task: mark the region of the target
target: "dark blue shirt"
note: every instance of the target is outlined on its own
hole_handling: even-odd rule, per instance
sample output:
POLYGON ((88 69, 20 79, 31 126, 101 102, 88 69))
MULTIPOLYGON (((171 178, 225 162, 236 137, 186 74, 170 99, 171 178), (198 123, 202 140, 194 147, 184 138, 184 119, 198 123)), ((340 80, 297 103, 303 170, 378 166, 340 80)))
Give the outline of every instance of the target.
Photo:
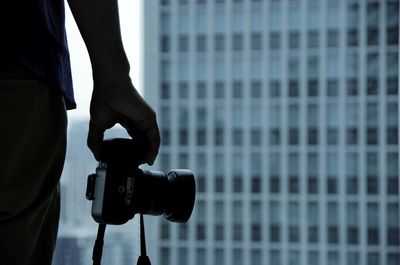
POLYGON ((74 99, 69 56, 68 48, 65 29, 65 13, 64 0, 17 0, 3 1, 0 1, 0 71, 10 72, 14 69, 22 68, 32 73, 50 87, 63 95, 65 99, 67 109, 72 109, 77 107, 74 99))

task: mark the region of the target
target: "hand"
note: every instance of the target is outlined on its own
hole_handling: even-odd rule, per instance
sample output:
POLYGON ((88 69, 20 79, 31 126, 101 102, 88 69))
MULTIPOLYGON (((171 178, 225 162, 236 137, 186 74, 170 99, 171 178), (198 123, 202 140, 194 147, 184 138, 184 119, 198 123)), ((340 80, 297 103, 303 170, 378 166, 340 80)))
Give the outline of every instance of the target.
POLYGON ((113 127, 116 123, 120 123, 127 131, 132 138, 136 139, 140 136, 144 136, 148 146, 148 151, 147 155, 144 159, 149 165, 153 164, 156 158, 160 144, 160 137, 159 130, 156 119, 156 115, 154 111, 139 94, 133 86, 130 79, 126 79, 116 84, 107 84, 106 88, 103 83, 102 88, 97 88, 96 83, 93 91, 90 108, 90 117, 89 130, 87 142, 88 146, 94 154, 95 158, 99 161, 101 156, 101 146, 103 139, 105 130, 113 127))

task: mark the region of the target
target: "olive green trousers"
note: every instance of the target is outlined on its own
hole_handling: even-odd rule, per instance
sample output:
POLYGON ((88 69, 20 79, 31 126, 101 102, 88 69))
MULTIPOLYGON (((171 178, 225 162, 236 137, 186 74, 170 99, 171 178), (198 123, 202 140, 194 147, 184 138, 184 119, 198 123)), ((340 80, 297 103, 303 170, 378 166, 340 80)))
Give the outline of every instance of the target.
POLYGON ((0 77, 0 265, 44 265, 51 264, 56 242, 60 209, 59 181, 64 163, 66 148, 66 137, 67 119, 65 105, 62 96, 56 94, 41 82, 34 80, 25 80, 0 77))

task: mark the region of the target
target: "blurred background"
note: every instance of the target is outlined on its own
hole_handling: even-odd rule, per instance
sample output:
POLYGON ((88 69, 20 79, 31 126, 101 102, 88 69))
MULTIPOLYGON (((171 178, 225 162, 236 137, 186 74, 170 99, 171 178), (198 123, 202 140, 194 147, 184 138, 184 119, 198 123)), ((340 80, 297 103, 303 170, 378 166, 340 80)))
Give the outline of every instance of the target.
MULTIPOLYGON (((123 40, 131 65, 131 76, 135 85, 157 112, 162 136, 162 147, 153 169, 189 168, 194 171, 197 182, 197 199, 192 219, 185 225, 169 223, 161 217, 146 218, 148 251, 153 264, 206 265, 337 265, 400 265, 399 159, 399 0, 119 0, 123 40)), ((78 110, 69 111, 69 140, 65 167, 61 182, 62 192, 62 212, 55 264, 89 264, 97 226, 90 216, 90 203, 85 200, 86 176, 95 171, 96 163, 86 146, 88 111, 92 86, 90 64, 85 47, 70 13, 67 26, 78 110)), ((103 264, 127 265, 136 263, 139 242, 138 225, 135 219, 129 225, 113 227, 107 232, 103 264)), ((119 126, 109 131, 107 137, 127 136, 119 126)))

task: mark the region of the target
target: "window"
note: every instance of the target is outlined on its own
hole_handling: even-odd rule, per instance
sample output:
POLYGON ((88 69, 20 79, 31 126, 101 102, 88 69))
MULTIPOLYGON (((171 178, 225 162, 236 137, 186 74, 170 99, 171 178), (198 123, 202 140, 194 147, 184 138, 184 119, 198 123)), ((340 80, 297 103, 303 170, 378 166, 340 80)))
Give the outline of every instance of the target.
POLYGON ((233 84, 233 98, 241 98, 243 95, 243 83, 240 81, 234 81, 233 84))
POLYGON ((308 82, 308 95, 309 97, 313 97, 318 96, 318 80, 316 79, 310 79, 308 82))
MULTIPOLYGON (((261 260, 262 262, 262 251, 259 249, 252 249, 251 252, 251 261, 250 265, 260 265, 262 264, 261 260)), ((218 263, 221 264, 223 263, 218 263)))
POLYGON ((355 265, 359 265, 360 264, 359 261, 359 253, 357 252, 347 252, 346 261, 347 259, 347 264, 355 265))
POLYGON ((327 43, 328 47, 332 48, 333 47, 337 47, 339 43, 339 34, 337 30, 329 30, 328 33, 327 39, 327 43))
POLYGON ((219 193, 224 192, 224 175, 223 177, 224 171, 224 158, 223 154, 216 153, 214 161, 215 181, 214 186, 215 192, 219 193))
POLYGON ((186 224, 179 224, 178 229, 178 237, 180 240, 184 240, 188 238, 188 225, 186 224))
POLYGON ((319 259, 319 255, 318 251, 309 251, 308 254, 308 264, 311 265, 319 265, 320 263, 319 259))
POLYGON ((299 130, 295 128, 291 128, 293 129, 289 129, 289 139, 288 141, 289 145, 298 145, 299 143, 299 130))
POLYGON ((270 35, 270 49, 273 50, 280 49, 281 44, 279 43, 281 42, 280 33, 278 32, 271 32, 270 35))
POLYGON ((310 194, 314 194, 318 193, 318 181, 317 177, 319 174, 319 163, 317 153, 309 153, 307 156, 307 160, 308 182, 307 187, 308 185, 308 193, 310 194))
POLYGON ((308 77, 311 78, 318 78, 319 76, 319 69, 318 57, 316 56, 311 56, 309 57, 307 62, 308 66, 308 77))
POLYGON ((367 73, 369 77, 373 77, 377 75, 378 71, 378 54, 376 53, 369 53, 367 56, 367 73))
POLYGON ((374 128, 368 128, 366 133, 367 141, 367 145, 377 145, 378 143, 378 129, 374 128))
POLYGON ((243 50, 243 35, 239 33, 235 33, 234 35, 233 33, 233 41, 232 39, 233 46, 233 50, 235 51, 239 51, 243 50))
POLYGON ((162 6, 164 6, 169 5, 170 1, 168 0, 162 0, 160 1, 162 6))
POLYGON ((262 185, 261 180, 261 154, 257 153, 252 153, 251 156, 251 166, 250 170, 251 182, 251 192, 256 193, 257 193, 261 192, 262 185))
POLYGON ((178 249, 178 263, 181 264, 187 264, 188 262, 188 249, 184 248, 182 248, 182 247, 178 249))
MULTIPOLYGON (((180 81, 182 82, 179 82, 178 87, 178 95, 179 99, 187 99, 189 95, 188 83, 184 81, 180 81)), ((187 110, 186 111, 187 113, 187 110)))
POLYGON ((356 128, 350 128, 352 129, 347 129, 346 134, 346 143, 349 145, 357 145, 358 141, 358 132, 356 128))
POLYGON ((215 98, 219 99, 224 98, 225 94, 225 87, 224 82, 220 81, 216 81, 218 82, 215 82, 214 87, 214 94, 215 98))
POLYGON ((270 144, 273 145, 280 145, 280 130, 278 129, 271 129, 270 132, 270 136, 269 134, 270 140, 270 144))
POLYGON ((197 82, 196 85, 196 97, 199 99, 203 99, 207 97, 207 90, 206 83, 204 82, 197 82))
POLYGON ((280 82, 278 81, 271 81, 270 84, 269 89, 270 87, 270 92, 269 94, 271 98, 275 98, 280 96, 280 82))
POLYGON ((200 35, 198 35, 196 39, 196 48, 197 52, 205 52, 207 48, 206 36, 202 34, 200 35))
POLYGON ((289 92, 288 93, 289 97, 299 97, 299 82, 296 80, 293 80, 289 81, 289 90, 288 88, 289 92))
POLYGON ((367 80, 367 95, 377 95, 378 93, 378 79, 374 77, 369 77, 367 80))
POLYGON ((238 193, 242 192, 243 190, 243 180, 241 176, 237 176, 233 177, 233 192, 238 193))
POLYGON ((160 46, 161 52, 165 53, 170 51, 170 40, 168 35, 164 35, 161 37, 160 46))
POLYGON ((259 33, 252 33, 251 38, 251 49, 254 51, 258 51, 262 49, 262 35, 259 33))
POLYGON ((358 95, 358 83, 357 79, 348 79, 347 82, 347 95, 350 96, 354 96, 358 95))
POLYGON ((289 45, 288 45, 290 49, 298 49, 300 46, 300 33, 298 32, 290 32, 289 35, 289 45))
POLYGON ((223 224, 217 224, 215 225, 214 238, 215 240, 220 241, 224 240, 224 228, 223 224))
POLYGON ((169 223, 164 220, 163 219, 160 223, 160 233, 161 239, 166 240, 170 238, 170 231, 169 227, 170 229, 169 223))
POLYGON ((171 66, 169 61, 167 60, 162 60, 161 63, 161 80, 164 81, 169 81, 171 77, 171 66))
POLYGON ((239 241, 243 240, 243 228, 242 224, 238 223, 234 224, 233 223, 232 230, 232 239, 235 241, 239 241))
POLYGON ((220 248, 216 248, 214 254, 214 262, 215 260, 214 264, 224 264, 224 249, 220 248))
POLYGON ((202 224, 197 224, 196 227, 196 239, 199 240, 205 240, 206 238, 205 224, 201 223, 202 224))
POLYGON ((170 265, 170 252, 169 248, 165 247, 163 247, 160 249, 161 265, 170 265))
POLYGON ((338 84, 338 80, 333 79, 329 79, 327 82, 327 96, 330 97, 334 97, 338 96, 339 92, 338 84))
POLYGON ((197 250, 196 248, 196 265, 206 265, 206 249, 202 248, 198 248, 197 250))
POLYGON ((387 257, 388 259, 388 265, 395 265, 400 263, 400 254, 398 253, 388 253, 387 257))
POLYGON ((313 128, 309 129, 308 130, 308 144, 311 145, 318 145, 318 130, 313 128))
POLYGON ((329 128, 327 131, 327 144, 330 145, 337 145, 339 143, 338 140, 338 129, 334 128, 329 128))
POLYGON ((160 87, 161 89, 160 94, 162 99, 169 99, 171 94, 170 83, 168 82, 161 82, 161 86, 160 87))
POLYGON ((349 29, 347 32, 347 45, 351 47, 354 47, 358 45, 359 43, 358 38, 358 30, 356 29, 349 29))
POLYGON ((391 77, 387 79, 387 94, 390 95, 398 95, 398 78, 396 77, 391 77))
POLYGON ((279 250, 271 250, 270 253, 270 263, 268 264, 273 265, 278 265, 282 264, 281 261, 281 254, 279 250))
POLYGON ((181 52, 188 52, 189 48, 189 43, 188 36, 186 35, 179 35, 178 44, 178 51, 181 52))
POLYGON ((399 56, 398 52, 388 52, 387 55, 387 75, 392 77, 396 77, 398 74, 399 66, 399 56))
POLYGON ((251 91, 250 94, 251 98, 256 99, 260 99, 262 95, 262 86, 261 81, 252 81, 251 84, 251 88, 250 86, 251 91))
POLYGON ((319 45, 319 35, 318 31, 314 30, 309 30, 308 33, 308 48, 317 48, 319 45))
POLYGON ((396 27, 391 27, 387 29, 387 33, 386 35, 387 41, 385 42, 389 45, 398 45, 399 43, 399 30, 398 26, 396 27))
POLYGON ((335 265, 339 264, 338 259, 339 261, 339 256, 338 252, 334 251, 328 251, 328 253, 327 258, 328 258, 327 262, 329 262, 326 264, 331 265, 335 265))
POLYGON ((369 252, 367 257, 368 259, 368 265, 379 265, 380 263, 379 253, 375 252, 369 252))

